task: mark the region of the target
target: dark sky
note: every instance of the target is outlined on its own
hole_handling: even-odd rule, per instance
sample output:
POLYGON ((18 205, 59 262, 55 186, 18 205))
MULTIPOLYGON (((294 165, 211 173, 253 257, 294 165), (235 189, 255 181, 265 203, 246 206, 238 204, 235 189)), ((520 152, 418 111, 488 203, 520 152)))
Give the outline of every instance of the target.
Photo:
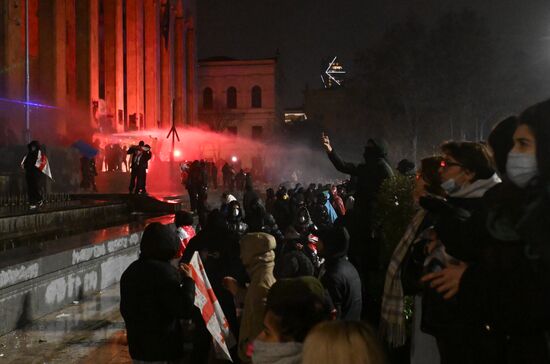
POLYGON ((502 43, 510 46, 510 51, 523 50, 528 56, 528 72, 537 72, 543 77, 550 77, 550 0, 333 0, 198 0, 198 44, 199 58, 214 56, 225 56, 237 58, 256 58, 273 57, 279 48, 280 61, 284 79, 283 107, 300 106, 303 101, 302 92, 306 84, 313 88, 321 87, 320 72, 322 61, 337 55, 349 72, 353 73, 352 66, 355 52, 372 44, 388 25, 398 21, 412 12, 429 22, 441 14, 453 9, 468 7, 478 12, 486 18, 492 32, 498 35, 502 43))

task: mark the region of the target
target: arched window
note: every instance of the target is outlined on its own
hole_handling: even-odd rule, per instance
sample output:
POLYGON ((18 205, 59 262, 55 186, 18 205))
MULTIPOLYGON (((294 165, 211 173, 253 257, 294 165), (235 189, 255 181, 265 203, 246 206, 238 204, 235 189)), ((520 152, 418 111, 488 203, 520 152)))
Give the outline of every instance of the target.
POLYGON ((213 92, 211 88, 208 87, 204 89, 203 94, 203 109, 212 109, 213 107, 213 92))
POLYGON ((262 106, 262 91, 260 87, 255 85, 252 89, 251 94, 251 104, 252 108, 261 108, 262 106))
POLYGON ((227 108, 232 109, 238 108, 237 107, 237 91, 235 87, 229 87, 227 90, 227 108))

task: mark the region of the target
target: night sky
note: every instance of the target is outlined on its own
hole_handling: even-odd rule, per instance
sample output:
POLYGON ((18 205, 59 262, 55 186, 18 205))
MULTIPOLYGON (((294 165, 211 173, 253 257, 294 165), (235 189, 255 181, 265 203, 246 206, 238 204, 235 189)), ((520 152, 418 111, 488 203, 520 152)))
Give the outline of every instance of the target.
POLYGON ((511 52, 521 50, 527 54, 528 65, 521 72, 535 72, 550 81, 550 0, 544 0, 365 0, 198 0, 198 43, 199 59, 214 56, 225 56, 237 58, 257 58, 274 57, 278 48, 284 85, 283 107, 301 106, 303 100, 302 93, 307 83, 311 89, 321 87, 320 70, 323 61, 337 55, 346 69, 353 74, 353 59, 357 50, 366 48, 381 35, 385 27, 413 13, 428 23, 449 10, 469 7, 485 17, 493 33, 498 35, 501 42, 509 46, 511 52))

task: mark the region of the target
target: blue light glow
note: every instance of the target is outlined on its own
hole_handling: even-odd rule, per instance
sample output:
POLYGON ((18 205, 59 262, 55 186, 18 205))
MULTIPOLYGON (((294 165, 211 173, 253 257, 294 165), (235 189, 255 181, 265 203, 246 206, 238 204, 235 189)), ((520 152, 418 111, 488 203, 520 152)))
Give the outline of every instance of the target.
POLYGON ((0 102, 17 103, 15 104, 27 105, 33 107, 43 108, 50 109, 59 109, 59 108, 54 106, 48 105, 32 102, 27 102, 18 100, 14 100, 10 99, 0 98, 0 102))

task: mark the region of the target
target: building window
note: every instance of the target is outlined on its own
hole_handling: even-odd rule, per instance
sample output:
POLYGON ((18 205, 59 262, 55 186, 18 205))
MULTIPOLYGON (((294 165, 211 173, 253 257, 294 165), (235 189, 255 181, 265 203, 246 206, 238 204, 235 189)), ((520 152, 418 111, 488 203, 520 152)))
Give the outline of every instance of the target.
POLYGON ((233 126, 229 126, 228 128, 227 126, 227 132, 232 135, 237 135, 237 127, 233 126))
POLYGON ((208 87, 204 89, 203 94, 203 109, 212 109, 213 107, 213 92, 211 88, 208 87))
POLYGON ((261 126, 252 126, 252 139, 254 140, 258 140, 262 139, 263 129, 263 127, 261 126))
POLYGON ((232 109, 236 109, 237 107, 237 91, 235 87, 229 87, 227 90, 227 108, 232 109))
POLYGON ((262 106, 262 91, 260 87, 255 85, 252 89, 251 96, 251 104, 252 108, 261 108, 262 106))

